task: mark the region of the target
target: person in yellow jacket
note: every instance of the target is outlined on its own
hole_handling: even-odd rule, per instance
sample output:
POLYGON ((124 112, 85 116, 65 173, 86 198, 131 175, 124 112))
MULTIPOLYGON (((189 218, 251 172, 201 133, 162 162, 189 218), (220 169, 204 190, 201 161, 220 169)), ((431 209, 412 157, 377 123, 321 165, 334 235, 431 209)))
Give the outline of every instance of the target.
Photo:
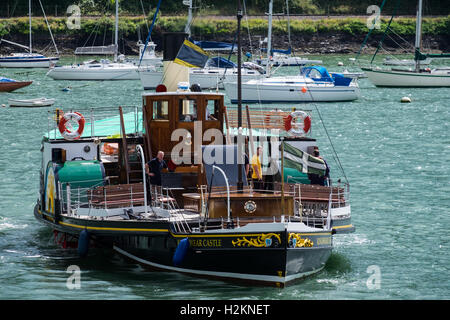
POLYGON ((256 154, 253 155, 251 162, 252 169, 253 171, 252 176, 253 184, 253 188, 256 190, 262 190, 264 189, 264 185, 262 171, 260 156, 262 155, 263 149, 260 145, 257 149, 256 154))

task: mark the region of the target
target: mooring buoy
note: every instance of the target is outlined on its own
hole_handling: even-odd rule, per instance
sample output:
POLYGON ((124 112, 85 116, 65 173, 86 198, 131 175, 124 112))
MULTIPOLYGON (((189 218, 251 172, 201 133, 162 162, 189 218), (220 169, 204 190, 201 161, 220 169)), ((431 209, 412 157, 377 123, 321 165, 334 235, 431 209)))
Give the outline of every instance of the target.
POLYGON ((402 103, 410 103, 411 102, 411 98, 409 97, 405 97, 407 96, 401 98, 401 100, 402 103))

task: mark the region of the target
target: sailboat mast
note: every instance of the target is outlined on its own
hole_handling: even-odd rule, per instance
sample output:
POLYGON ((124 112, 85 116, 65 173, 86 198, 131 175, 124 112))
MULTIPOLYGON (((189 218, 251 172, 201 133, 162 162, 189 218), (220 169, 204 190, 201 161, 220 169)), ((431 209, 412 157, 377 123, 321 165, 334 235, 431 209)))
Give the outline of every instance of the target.
POLYGON ((29 0, 29 50, 31 54, 32 52, 32 25, 31 8, 31 0, 29 0))
POLYGON ((114 55, 114 62, 117 62, 118 52, 118 23, 119 5, 119 0, 115 0, 115 37, 114 42, 115 46, 114 55))
POLYGON ((193 6, 192 8, 193 0, 187 0, 183 1, 184 4, 189 6, 188 12, 188 16, 187 23, 185 27, 185 33, 187 33, 189 37, 191 36, 191 32, 192 16, 192 12, 193 6))
POLYGON ((415 49, 416 68, 416 72, 420 72, 420 62, 419 57, 420 59, 421 46, 421 42, 422 22, 422 0, 418 0, 418 4, 416 16, 416 28, 415 49))
MULTIPOLYGON (((240 132, 242 125, 242 100, 241 67, 241 20, 243 16, 241 5, 241 0, 238 0, 237 23, 237 44, 238 48, 237 57, 238 71, 237 84, 238 110, 238 132, 240 132)), ((243 179, 242 170, 243 168, 241 158, 240 159, 241 153, 241 146, 240 144, 241 140, 238 135, 238 175, 237 188, 240 193, 243 189, 243 179)))
POLYGON ((266 76, 269 77, 270 75, 270 65, 271 51, 272 51, 271 47, 272 27, 272 22, 273 4, 273 0, 270 0, 269 2, 269 6, 268 25, 268 33, 267 52, 267 59, 266 72, 266 76))
POLYGON ((286 0, 286 4, 287 20, 288 34, 289 50, 291 47, 291 40, 290 23, 289 6, 289 0, 286 0))

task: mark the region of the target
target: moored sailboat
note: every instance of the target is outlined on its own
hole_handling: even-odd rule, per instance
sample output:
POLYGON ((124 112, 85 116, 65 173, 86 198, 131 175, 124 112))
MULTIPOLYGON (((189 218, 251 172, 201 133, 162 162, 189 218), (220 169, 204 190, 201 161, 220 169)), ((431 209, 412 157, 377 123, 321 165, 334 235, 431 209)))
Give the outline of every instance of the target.
MULTIPOLYGON (((0 67, 11 68, 48 68, 59 60, 59 57, 47 57, 41 54, 37 53, 33 53, 32 40, 32 25, 31 0, 29 0, 29 47, 4 39, 0 39, 0 43, 3 42, 11 44, 22 48, 27 50, 27 52, 17 53, 13 53, 7 56, 0 56, 0 67)), ((58 49, 55 42, 49 25, 43 9, 42 3, 40 3, 47 25, 49 31, 57 54, 59 54, 58 49)))
POLYGON ((422 22, 422 5, 423 1, 419 0, 417 8, 416 21, 415 53, 414 60, 414 70, 402 69, 394 68, 387 70, 377 67, 363 67, 361 68, 375 86, 382 87, 450 87, 450 69, 436 68, 421 68, 423 64, 428 62, 430 58, 436 59, 441 58, 450 58, 450 54, 424 54, 421 52, 422 22))
POLYGON ((56 80, 139 80, 138 70, 138 66, 131 62, 119 61, 118 48, 118 33, 119 25, 118 27, 119 11, 119 1, 115 0, 115 23, 114 44, 112 47, 114 54, 114 61, 112 62, 107 59, 103 59, 100 61, 88 61, 82 64, 59 66, 55 66, 53 65, 47 73, 47 76, 56 80))

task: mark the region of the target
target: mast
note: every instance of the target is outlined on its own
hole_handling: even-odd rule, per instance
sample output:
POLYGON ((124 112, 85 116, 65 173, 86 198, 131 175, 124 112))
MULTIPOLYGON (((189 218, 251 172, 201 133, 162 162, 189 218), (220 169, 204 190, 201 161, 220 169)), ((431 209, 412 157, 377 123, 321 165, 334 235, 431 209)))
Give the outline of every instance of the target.
POLYGON ((416 16, 416 28, 415 49, 415 59, 416 65, 415 63, 416 72, 420 72, 420 62, 421 42, 422 21, 422 0, 418 0, 418 4, 416 16))
POLYGON ((266 72, 266 76, 269 77, 270 75, 270 64, 271 50, 272 52, 271 46, 272 28, 272 24, 273 4, 273 0, 270 0, 269 2, 269 6, 268 25, 268 33, 267 52, 267 59, 266 72))
POLYGON ((31 0, 29 0, 29 52, 32 53, 32 19, 31 14, 32 16, 31 9, 31 0))
POLYGON ((114 62, 117 62, 118 52, 118 23, 119 5, 119 0, 115 0, 115 33, 114 42, 115 46, 114 55, 114 62))
POLYGON ((189 34, 188 35, 188 38, 190 38, 191 34, 192 15, 192 11, 193 7, 192 6, 193 0, 184 0, 183 3, 184 4, 188 6, 189 6, 188 12, 188 16, 187 23, 185 27, 185 33, 189 34))
POLYGON ((287 18, 288 35, 289 48, 290 50, 292 46, 291 45, 291 38, 290 23, 289 6, 289 0, 286 0, 286 4, 287 16, 288 20, 287 18))
MULTIPOLYGON (((241 20, 243 16, 241 5, 241 0, 238 0, 237 23, 237 35, 238 51, 237 55, 238 71, 237 87, 238 93, 237 91, 238 103, 238 135, 241 131, 242 125, 242 99, 241 76, 241 31, 240 33, 241 25, 241 20)), ((241 142, 240 136, 238 136, 238 178, 237 187, 238 191, 242 192, 243 188, 243 184, 242 169, 243 169, 242 162, 241 146, 239 145, 241 142)))

